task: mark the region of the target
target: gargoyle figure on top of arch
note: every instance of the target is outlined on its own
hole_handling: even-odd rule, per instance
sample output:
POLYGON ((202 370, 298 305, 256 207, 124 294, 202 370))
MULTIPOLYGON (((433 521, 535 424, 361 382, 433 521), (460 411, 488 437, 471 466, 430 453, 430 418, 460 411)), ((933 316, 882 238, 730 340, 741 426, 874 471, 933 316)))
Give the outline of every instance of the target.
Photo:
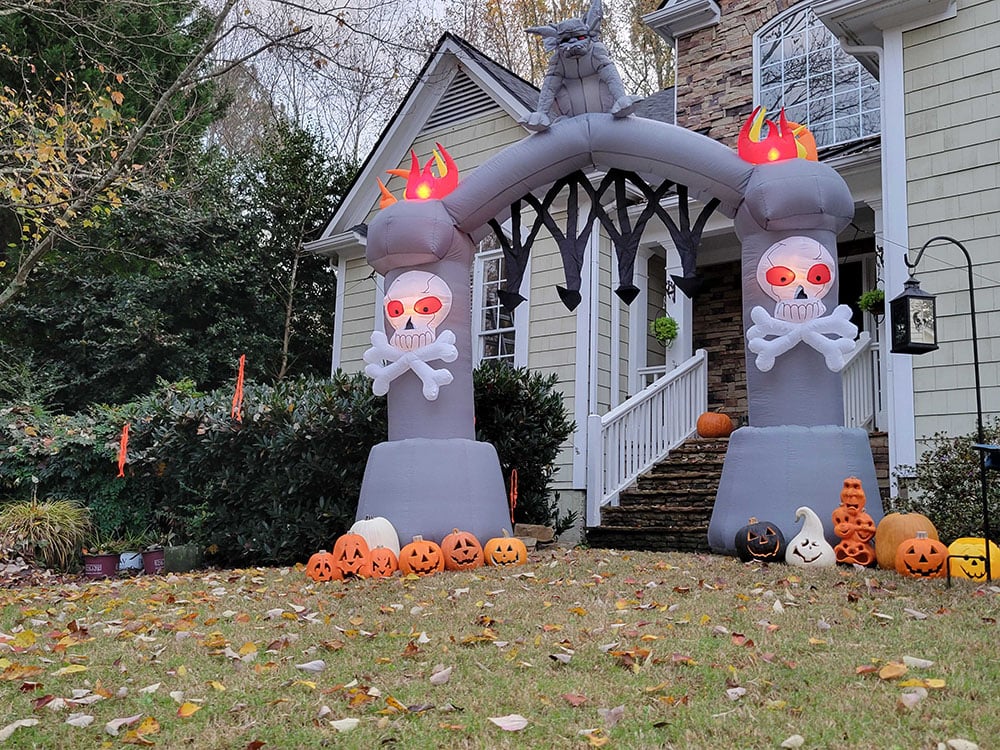
POLYGON ((570 117, 590 112, 607 112, 620 119, 631 114, 642 97, 628 95, 606 47, 600 40, 600 27, 603 16, 601 0, 593 0, 585 18, 573 18, 544 26, 531 27, 526 30, 543 37, 544 48, 551 53, 549 66, 542 84, 536 111, 521 123, 530 130, 538 132, 546 130, 559 116, 570 117))

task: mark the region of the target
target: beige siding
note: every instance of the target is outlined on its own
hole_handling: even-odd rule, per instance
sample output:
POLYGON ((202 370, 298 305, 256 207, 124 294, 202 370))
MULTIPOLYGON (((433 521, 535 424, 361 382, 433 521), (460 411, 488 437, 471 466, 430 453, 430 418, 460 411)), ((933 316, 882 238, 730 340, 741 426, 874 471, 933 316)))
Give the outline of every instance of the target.
MULTIPOLYGON (((977 316, 983 386, 983 404, 987 419, 1000 410, 1000 265, 996 251, 1000 244, 1000 60, 995 41, 1000 38, 1000 4, 995 0, 959 0, 957 17, 904 35, 907 147, 907 188, 911 247, 919 247, 934 235, 949 235, 963 242, 974 258, 977 316)), ((975 430, 975 398, 967 276, 964 255, 951 243, 929 247, 918 272, 922 288, 937 295, 940 350, 931 354, 913 358, 916 434, 919 439, 941 430, 957 435, 975 430)))
POLYGON ((362 358, 363 352, 371 346, 370 337, 374 327, 374 308, 376 300, 376 278, 371 277, 372 271, 362 256, 346 261, 346 279, 338 279, 338 283, 344 284, 344 305, 342 327, 341 369, 347 372, 356 372, 362 370, 364 366, 362 358))

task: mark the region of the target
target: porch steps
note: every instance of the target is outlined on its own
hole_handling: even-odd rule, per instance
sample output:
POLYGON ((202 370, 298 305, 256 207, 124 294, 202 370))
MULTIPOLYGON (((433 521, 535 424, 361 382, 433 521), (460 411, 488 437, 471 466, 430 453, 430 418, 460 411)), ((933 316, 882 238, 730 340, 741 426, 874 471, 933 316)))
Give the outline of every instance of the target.
POLYGON ((589 546, 666 551, 708 552, 707 535, 708 527, 720 480, 728 439, 691 438, 675 449, 661 462, 639 477, 636 484, 620 493, 619 505, 602 508, 600 526, 586 529, 586 538, 589 546))

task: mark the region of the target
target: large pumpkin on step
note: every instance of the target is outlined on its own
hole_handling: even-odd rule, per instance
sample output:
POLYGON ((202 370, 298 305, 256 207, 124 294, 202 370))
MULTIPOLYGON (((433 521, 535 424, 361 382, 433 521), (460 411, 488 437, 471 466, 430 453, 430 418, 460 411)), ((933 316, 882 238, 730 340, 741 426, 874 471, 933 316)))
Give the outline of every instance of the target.
POLYGON ((473 569, 484 565, 484 556, 483 549, 479 541, 472 533, 460 530, 456 528, 442 539, 441 547, 444 558, 445 569, 455 571, 473 569))
POLYGON ((939 540, 938 533, 932 522, 925 515, 918 513, 889 513, 878 523, 874 543, 877 563, 880 568, 893 570, 896 566, 896 553, 900 544, 907 540, 916 538, 919 531, 924 531, 931 540, 939 540))
POLYGON ((406 545, 401 549, 398 562, 400 571, 405 575, 412 574, 420 576, 430 575, 444 570, 444 558, 440 546, 429 540, 424 540, 422 536, 413 536, 413 541, 406 545))
POLYGON ((335 564, 345 578, 354 577, 369 578, 372 574, 370 556, 370 550, 364 538, 358 534, 346 533, 339 537, 335 543, 333 553, 335 564))
POLYGON ((705 438, 718 438, 727 437, 733 432, 734 426, 732 420, 728 415, 717 412, 705 412, 699 416, 696 422, 696 427, 698 435, 705 438))

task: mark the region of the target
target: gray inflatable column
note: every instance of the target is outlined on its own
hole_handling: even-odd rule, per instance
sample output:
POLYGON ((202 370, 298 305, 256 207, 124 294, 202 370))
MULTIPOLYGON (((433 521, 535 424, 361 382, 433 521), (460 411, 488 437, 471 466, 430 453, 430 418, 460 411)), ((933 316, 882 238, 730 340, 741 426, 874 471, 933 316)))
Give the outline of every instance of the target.
POLYGON ((752 517, 778 524, 788 540, 795 535, 795 509, 809 505, 823 521, 827 540, 836 545, 830 514, 840 503, 839 494, 845 477, 860 477, 867 499, 866 509, 877 522, 883 515, 868 435, 864 429, 845 429, 841 374, 838 367, 853 335, 844 338, 846 310, 836 308, 838 285, 836 235, 854 216, 853 200, 843 178, 824 164, 798 159, 756 166, 734 223, 741 242, 744 331, 749 332, 746 353, 749 426, 738 429, 731 436, 708 533, 711 550, 733 554, 735 533, 752 517))
MULTIPOLYGON (((470 279, 475 249, 470 236, 457 230, 439 200, 398 202, 383 209, 367 227, 367 261, 384 278, 387 296, 401 276, 415 271, 444 282, 453 297, 448 312, 435 328, 438 342, 446 330, 455 335, 456 360, 426 362, 432 368, 451 372, 452 381, 441 385, 433 401, 425 397, 425 382, 413 371, 406 371, 390 382, 388 393, 388 441, 375 446, 370 452, 361 489, 357 517, 384 516, 394 525, 403 545, 416 534, 438 542, 455 527, 473 533, 484 542, 511 528, 505 489, 497 453, 491 444, 475 441, 470 279)), ((398 331, 383 314, 385 333, 389 339, 398 331)))

